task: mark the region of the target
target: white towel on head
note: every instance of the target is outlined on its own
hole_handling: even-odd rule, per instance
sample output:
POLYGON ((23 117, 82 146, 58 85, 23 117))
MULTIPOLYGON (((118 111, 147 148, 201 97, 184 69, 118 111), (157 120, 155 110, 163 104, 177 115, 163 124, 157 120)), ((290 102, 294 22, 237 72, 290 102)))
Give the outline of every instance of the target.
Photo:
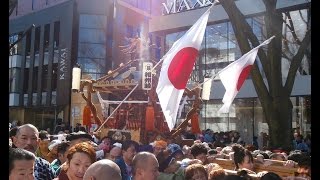
POLYGON ((53 148, 63 142, 59 140, 52 140, 49 144, 48 149, 51 151, 53 148))
POLYGON ((112 145, 120 148, 122 148, 122 144, 117 142, 112 145))

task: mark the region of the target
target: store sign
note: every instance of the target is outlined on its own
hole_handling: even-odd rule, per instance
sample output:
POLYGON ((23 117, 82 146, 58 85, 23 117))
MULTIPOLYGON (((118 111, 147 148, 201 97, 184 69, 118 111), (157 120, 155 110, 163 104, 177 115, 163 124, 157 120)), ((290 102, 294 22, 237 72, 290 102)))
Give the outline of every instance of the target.
POLYGON ((152 84, 152 70, 151 72, 153 65, 151 62, 143 62, 142 73, 143 73, 142 76, 142 89, 145 90, 151 90, 152 84))
POLYGON ((66 79, 67 69, 67 64, 68 52, 67 48, 64 48, 60 50, 60 59, 59 68, 60 72, 59 76, 59 80, 63 80, 66 79))
POLYGON ((191 2, 187 0, 173 0, 166 3, 162 3, 162 4, 164 8, 163 15, 165 15, 177 13, 181 11, 186 11, 194 9, 208 6, 213 4, 214 0, 196 0, 192 2, 191 2))

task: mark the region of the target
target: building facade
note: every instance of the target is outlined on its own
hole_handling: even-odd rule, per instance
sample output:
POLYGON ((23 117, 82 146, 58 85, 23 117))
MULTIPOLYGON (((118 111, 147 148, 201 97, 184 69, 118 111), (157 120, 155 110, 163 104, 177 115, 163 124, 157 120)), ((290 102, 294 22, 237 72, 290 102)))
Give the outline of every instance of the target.
POLYGON ((82 78, 96 79, 106 74, 109 70, 123 62, 128 61, 128 57, 121 52, 118 47, 128 44, 129 39, 136 35, 141 36, 148 33, 144 11, 151 11, 147 3, 137 5, 127 1, 75 0, 20 0, 9 18, 9 43, 11 44, 19 40, 10 50, 9 57, 9 121, 18 121, 22 123, 31 123, 42 129, 53 128, 57 121, 63 121, 71 126, 78 122, 81 123, 83 106, 85 102, 79 94, 71 93, 72 68, 76 63, 80 65, 82 70, 82 78))
MULTIPOLYGON (((222 104, 222 100, 225 90, 218 76, 214 80, 211 89, 210 101, 204 101, 201 111, 201 116, 200 125, 201 129, 212 129, 216 132, 235 130, 239 131, 242 137, 247 143, 252 143, 252 136, 260 136, 261 132, 268 133, 268 128, 259 99, 256 92, 251 78, 249 77, 245 82, 236 97, 234 101, 229 114, 219 114, 218 111, 222 104)), ((242 56, 232 26, 226 13, 221 5, 217 4, 212 9, 208 21, 204 37, 195 66, 189 82, 191 85, 197 82, 203 82, 205 76, 211 76, 242 56)), ((149 22, 149 30, 152 35, 159 39, 161 50, 160 54, 157 58, 161 57, 170 49, 174 42, 180 38, 206 10, 214 1, 180 0, 163 0, 156 3, 152 4, 152 13, 153 17, 149 22)), ((299 129, 305 135, 311 132, 310 98, 311 92, 311 57, 306 53, 295 79, 293 90, 291 94, 291 100, 293 105, 292 118, 292 129, 299 129)), ((285 21, 292 19, 298 37, 301 41, 310 22, 310 7, 311 1, 297 0, 298 1, 282 0, 278 0, 277 9, 282 12, 285 21)), ((263 2, 259 0, 237 0, 236 4, 245 16, 254 33, 261 42, 265 39, 265 31, 263 14, 264 8, 263 2)), ((283 53, 288 54, 287 58, 282 58, 282 75, 284 80, 286 79, 290 64, 290 54, 295 54, 297 50, 297 45, 291 34, 291 30, 287 26, 283 26, 284 39, 294 43, 284 45, 283 53)), ((184 112, 181 117, 191 108, 192 103, 190 102, 184 106, 184 112)), ((262 66, 259 60, 256 61, 262 73, 263 71, 262 66)))
POLYGON ((11 50, 9 57, 9 115, 10 121, 19 121, 22 123, 33 123, 38 127, 45 128, 52 127, 59 116, 62 119, 68 116, 68 111, 70 100, 70 93, 69 89, 70 85, 70 70, 73 63, 71 59, 74 59, 72 42, 73 38, 74 8, 73 2, 69 1, 63 2, 50 6, 49 8, 41 9, 33 3, 25 1, 19 1, 16 9, 13 13, 9 20, 9 29, 10 33, 9 42, 13 43, 16 39, 23 38, 11 50), (21 14, 17 13, 21 11, 21 14))

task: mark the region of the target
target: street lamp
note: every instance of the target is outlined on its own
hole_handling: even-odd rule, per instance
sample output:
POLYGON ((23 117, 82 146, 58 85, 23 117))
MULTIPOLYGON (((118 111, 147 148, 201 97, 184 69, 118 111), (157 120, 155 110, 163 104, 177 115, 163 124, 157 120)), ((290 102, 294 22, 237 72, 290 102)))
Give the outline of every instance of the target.
POLYGON ((72 91, 75 92, 79 92, 80 88, 81 76, 81 69, 79 64, 77 64, 73 67, 72 74, 72 91))

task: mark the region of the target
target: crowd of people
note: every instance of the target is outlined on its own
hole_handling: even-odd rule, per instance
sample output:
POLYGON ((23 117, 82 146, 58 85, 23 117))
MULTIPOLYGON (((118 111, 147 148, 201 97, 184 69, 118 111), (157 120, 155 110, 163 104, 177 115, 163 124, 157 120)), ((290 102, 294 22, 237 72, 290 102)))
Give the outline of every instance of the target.
POLYGON ((31 179, 44 180, 94 180, 106 180, 110 179, 115 180, 210 180, 237 179, 259 179, 263 180, 294 179, 311 179, 311 154, 310 147, 301 138, 301 134, 294 134, 293 144, 295 149, 289 152, 272 151, 265 149, 260 149, 253 143, 246 143, 242 141, 239 132, 227 133, 215 133, 211 130, 205 130, 203 136, 193 136, 189 134, 185 134, 182 136, 189 136, 194 138, 194 142, 189 146, 176 141, 170 138, 156 140, 148 144, 142 144, 133 140, 128 139, 123 141, 115 140, 108 136, 100 138, 88 133, 83 129, 76 132, 68 133, 59 131, 58 134, 51 134, 44 130, 40 130, 32 124, 24 124, 9 129, 9 180, 15 180, 22 179, 27 180, 31 179), (258 163, 265 166, 269 166, 271 162, 267 159, 277 160, 283 163, 283 167, 292 168, 297 168, 295 175, 290 177, 283 177, 277 173, 265 171, 255 172, 254 164, 258 163), (234 166, 232 170, 224 169, 221 164, 215 162, 216 158, 232 160, 234 166))

